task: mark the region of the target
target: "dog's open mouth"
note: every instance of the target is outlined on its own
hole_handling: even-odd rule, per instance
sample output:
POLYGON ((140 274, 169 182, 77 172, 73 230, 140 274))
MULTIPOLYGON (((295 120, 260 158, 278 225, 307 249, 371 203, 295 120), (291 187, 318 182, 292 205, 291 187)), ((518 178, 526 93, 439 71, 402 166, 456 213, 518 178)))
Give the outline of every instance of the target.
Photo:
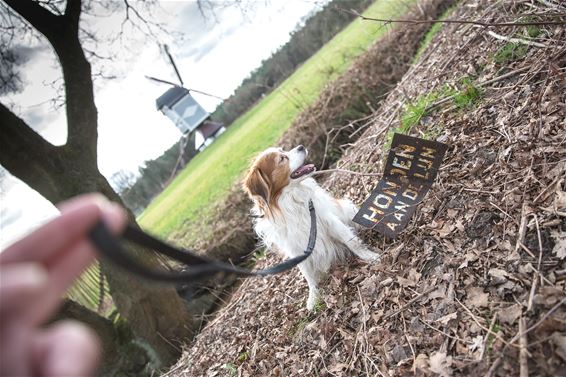
POLYGON ((293 179, 296 179, 313 172, 316 170, 315 166, 312 164, 306 164, 302 166, 301 166, 291 173, 290 177, 293 179))

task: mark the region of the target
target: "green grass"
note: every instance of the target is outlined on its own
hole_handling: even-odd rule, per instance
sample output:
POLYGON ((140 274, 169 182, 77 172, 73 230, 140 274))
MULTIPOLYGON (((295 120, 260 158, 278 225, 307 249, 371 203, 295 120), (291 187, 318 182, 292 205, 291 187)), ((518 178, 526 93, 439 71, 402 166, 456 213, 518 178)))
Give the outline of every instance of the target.
MULTIPOLYGON (((384 146, 384 152, 389 150, 394 133, 408 134, 414 126, 418 125, 422 119, 432 111, 431 106, 434 102, 446 97, 452 97, 450 103, 454 104, 457 109, 463 110, 474 106, 483 98, 484 90, 475 84, 472 77, 464 76, 455 84, 456 88, 451 85, 445 84, 441 88, 422 95, 415 100, 406 104, 400 116, 400 123, 398 127, 392 129, 387 133, 384 146)), ((430 139, 435 138, 443 130, 440 125, 436 124, 424 131, 424 137, 430 139)))
MULTIPOLYGON (((381 23, 370 22, 357 19, 330 41, 275 90, 249 111, 235 121, 221 137, 204 151, 195 157, 167 188, 162 192, 138 218, 142 227, 161 237, 168 237, 177 230, 188 227, 189 223, 198 221, 209 216, 215 203, 225 197, 230 187, 239 180, 254 155, 268 146, 275 144, 280 137, 302 110, 314 102, 326 84, 335 79, 349 67, 356 57, 362 53, 381 35, 387 30, 381 23)), ((394 18, 402 15, 415 0, 402 3, 395 0, 378 0, 363 13, 369 17, 394 18)))
POLYGON ((460 85, 461 89, 457 92, 454 95, 453 101, 458 108, 461 109, 469 108, 475 105, 483 96, 484 90, 479 87, 475 85, 470 77, 465 77, 460 80, 460 85))
POLYGON ((430 106, 437 100, 445 95, 449 95, 443 90, 441 91, 435 91, 418 97, 416 101, 408 103, 405 107, 404 111, 401 116, 401 122, 400 126, 396 132, 405 134, 409 132, 412 127, 418 124, 423 117, 428 114, 430 106))

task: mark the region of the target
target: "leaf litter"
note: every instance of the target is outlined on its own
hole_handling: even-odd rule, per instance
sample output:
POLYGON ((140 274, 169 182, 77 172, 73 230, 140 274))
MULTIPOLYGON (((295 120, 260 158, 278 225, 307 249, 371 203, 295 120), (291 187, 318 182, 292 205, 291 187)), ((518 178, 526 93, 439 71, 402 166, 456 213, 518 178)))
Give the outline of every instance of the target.
MULTIPOLYGON (((382 262, 373 266, 354 259, 333 268, 321 284, 323 297, 314 314, 303 308, 308 287, 296 269, 271 279, 246 279, 227 304, 184 351, 183 356, 166 376, 407 376, 518 375, 523 367, 532 375, 549 376, 566 375, 566 266, 564 246, 565 221, 566 111, 566 30, 562 27, 542 26, 535 40, 545 44, 544 48, 530 46, 522 57, 502 65, 492 59, 508 42, 493 38, 484 28, 452 24, 444 26, 405 77, 388 95, 365 126, 362 134, 335 165, 339 168, 379 174, 387 151, 387 134, 400 124, 403 107, 423 95, 472 75, 472 83, 492 82, 483 86, 483 98, 473 105, 462 110, 447 102, 433 108, 409 131, 411 135, 436 139, 451 146, 435 184, 405 230, 395 241, 386 239, 371 231, 361 231, 365 241, 382 254, 382 262), (520 338, 526 340, 527 364, 520 363, 520 338), (525 319, 526 330, 519 332, 519 320, 525 319)), ((520 18, 527 12, 537 18, 557 11, 555 1, 506 1, 469 0, 452 12, 451 19, 479 19, 492 22, 520 18)), ((376 183, 376 178, 337 173, 322 184, 338 196, 346 196, 361 204, 376 183)), ((527 38, 519 26, 497 30, 502 36, 527 38)), ((279 262, 275 255, 258 262, 259 267, 279 262)))

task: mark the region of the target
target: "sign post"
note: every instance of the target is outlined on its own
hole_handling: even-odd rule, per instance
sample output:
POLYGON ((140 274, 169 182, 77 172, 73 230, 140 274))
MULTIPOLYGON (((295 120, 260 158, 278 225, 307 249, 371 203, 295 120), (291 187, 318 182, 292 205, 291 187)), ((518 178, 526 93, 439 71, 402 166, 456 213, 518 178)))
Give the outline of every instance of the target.
POLYGON ((375 229, 379 232, 391 238, 395 238, 401 230, 405 228, 410 218, 414 213, 418 204, 423 200, 433 183, 443 159, 448 146, 439 142, 412 137, 396 133, 393 138, 391 148, 387 160, 383 177, 363 205, 352 221, 368 228, 375 229))

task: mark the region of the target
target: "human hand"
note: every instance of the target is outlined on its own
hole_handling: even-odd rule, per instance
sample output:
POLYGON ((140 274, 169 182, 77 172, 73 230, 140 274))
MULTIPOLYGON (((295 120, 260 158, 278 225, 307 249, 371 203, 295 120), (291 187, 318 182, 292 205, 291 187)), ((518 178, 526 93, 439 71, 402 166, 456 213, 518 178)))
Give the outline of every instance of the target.
POLYGON ((0 376, 87 376, 95 370, 100 352, 100 344, 95 334, 85 326, 75 321, 62 321, 47 328, 39 327, 54 315, 61 301, 62 296, 84 269, 95 260, 95 250, 88 239, 88 233, 98 220, 103 219, 113 232, 118 233, 125 225, 126 215, 118 205, 108 202, 102 195, 92 194, 78 197, 59 205, 61 215, 9 247, 0 253, 0 376))

